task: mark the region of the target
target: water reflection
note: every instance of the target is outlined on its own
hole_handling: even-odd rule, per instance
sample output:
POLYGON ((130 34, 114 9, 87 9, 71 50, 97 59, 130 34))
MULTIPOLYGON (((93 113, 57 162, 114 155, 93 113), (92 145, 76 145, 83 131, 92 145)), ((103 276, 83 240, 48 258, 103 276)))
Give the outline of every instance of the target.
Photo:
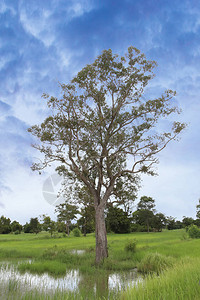
POLYGON ((137 269, 132 269, 134 270, 118 273, 116 273, 110 274, 108 283, 109 289, 114 289, 121 290, 130 286, 135 285, 139 282, 143 280, 143 278, 142 276, 138 274, 137 269))
POLYGON ((88 293, 94 293, 97 299, 99 297, 105 297, 106 299, 109 293, 109 288, 108 284, 109 280, 109 275, 107 274, 98 274, 98 271, 97 273, 91 276, 92 275, 88 275, 84 274, 84 276, 82 276, 80 281, 79 284, 79 290, 81 294, 84 294, 87 287, 88 293))
POLYGON ((110 292, 117 292, 128 287, 136 284, 143 279, 138 274, 136 269, 131 271, 116 273, 97 273, 93 275, 83 274, 80 273, 79 270, 73 270, 67 271, 65 276, 61 278, 55 278, 51 276, 46 273, 42 275, 31 274, 27 272, 24 274, 19 273, 13 266, 6 265, 2 265, 0 271, 0 277, 2 282, 7 283, 11 280, 17 281, 24 289, 28 290, 36 288, 42 292, 49 292, 57 290, 64 290, 74 292, 80 292, 81 294, 85 292, 95 293, 96 296, 103 296, 107 298, 110 292))
POLYGON ((76 291, 77 290, 80 279, 79 272, 78 270, 74 270, 68 271, 64 277, 62 278, 55 278, 46 273, 45 273, 41 275, 32 274, 27 272, 23 274, 19 273, 13 266, 8 266, 3 265, 0 270, 0 275, 1 281, 7 282, 10 280, 15 280, 24 286, 26 285, 33 289, 36 288, 42 291, 49 291, 57 289, 72 291, 76 291))
POLYGON ((79 255, 83 255, 85 252, 85 250, 78 250, 74 249, 68 252, 71 254, 79 255))

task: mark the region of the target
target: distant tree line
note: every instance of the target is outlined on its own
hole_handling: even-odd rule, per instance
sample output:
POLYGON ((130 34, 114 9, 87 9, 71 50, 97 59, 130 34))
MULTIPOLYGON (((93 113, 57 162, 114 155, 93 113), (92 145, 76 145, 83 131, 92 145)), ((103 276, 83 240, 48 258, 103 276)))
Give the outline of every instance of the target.
POLYGON ((10 219, 3 216, 1 216, 0 221, 0 234, 7 234, 13 232, 17 233, 21 233, 22 229, 23 231, 23 226, 16 221, 11 222, 11 220, 10 219))
MULTIPOLYGON (((198 204, 196 207, 196 219, 184 216, 181 222, 172 216, 168 217, 162 213, 155 210, 155 201, 152 197, 143 196, 138 203, 136 210, 132 212, 129 208, 116 205, 112 203, 108 203, 106 209, 105 216, 107 232, 119 233, 142 232, 160 232, 164 229, 172 230, 184 228, 187 228, 192 225, 200 226, 200 199, 198 204)), ((40 221, 38 217, 32 218, 22 226, 19 222, 15 221, 11 222, 11 220, 3 216, 0 217, 0 234, 7 234, 11 233, 18 234, 22 232, 27 233, 34 233, 36 234, 42 231, 50 232, 51 236, 56 232, 60 232, 69 236, 71 230, 77 228, 81 230, 82 234, 86 235, 88 233, 95 232, 95 211, 93 205, 87 205, 80 209, 78 209, 76 205, 72 205, 66 202, 65 203, 58 205, 55 210, 57 214, 57 221, 53 221, 49 216, 45 215, 40 216, 40 221)))

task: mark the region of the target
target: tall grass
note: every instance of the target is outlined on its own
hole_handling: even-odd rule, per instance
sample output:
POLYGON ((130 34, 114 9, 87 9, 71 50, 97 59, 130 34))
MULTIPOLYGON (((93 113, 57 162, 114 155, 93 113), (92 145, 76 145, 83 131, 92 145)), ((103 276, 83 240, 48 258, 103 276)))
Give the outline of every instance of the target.
POLYGON ((141 272, 145 274, 150 274, 155 273, 158 275, 163 271, 167 269, 168 268, 173 266, 175 262, 173 258, 172 257, 168 257, 164 255, 157 253, 149 253, 143 258, 137 266, 139 272, 141 272))
POLYGON ((132 288, 122 293, 119 299, 127 300, 131 299, 140 300, 155 300, 159 299, 166 300, 200 300, 200 287, 199 283, 200 277, 200 259, 184 258, 172 268, 165 271, 158 276, 148 276, 143 282, 132 288))

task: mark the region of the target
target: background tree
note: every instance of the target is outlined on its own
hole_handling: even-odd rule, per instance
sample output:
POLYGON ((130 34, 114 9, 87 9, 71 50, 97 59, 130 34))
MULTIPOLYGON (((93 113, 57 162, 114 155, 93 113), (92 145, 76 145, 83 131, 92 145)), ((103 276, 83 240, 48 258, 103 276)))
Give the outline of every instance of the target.
POLYGON ((155 201, 153 198, 145 196, 142 196, 140 199, 140 200, 137 205, 138 217, 140 221, 140 222, 145 223, 147 227, 147 231, 149 232, 150 222, 153 218, 154 217, 155 205, 155 201))
POLYGON ((157 231, 161 232, 162 230, 166 225, 167 220, 164 214, 160 213, 158 213, 154 215, 153 216, 151 220, 151 225, 154 230, 157 231))
POLYGON ((56 227, 58 232, 61 232, 66 233, 66 226, 65 222, 58 220, 56 223, 56 227))
POLYGON ((180 229, 183 228, 183 225, 181 221, 180 220, 176 220, 175 224, 176 228, 176 229, 180 229))
POLYGON ((169 217, 167 217, 167 229, 170 230, 181 229, 183 226, 182 222, 177 220, 176 222, 176 218, 175 218, 171 216, 169 217))
POLYGON ((176 221, 174 217, 171 216, 167 218, 167 229, 170 230, 176 229, 176 221))
POLYGON ((86 186, 92 196, 95 210, 96 264, 100 263, 108 255, 106 230, 104 213, 108 199, 111 199, 117 183, 121 178, 124 184, 128 179, 135 182, 135 177, 142 173, 154 175, 153 165, 158 162, 156 155, 171 141, 176 139, 186 125, 178 122, 166 123, 166 131, 161 132, 159 125, 156 129, 159 120, 179 111, 173 101, 176 92, 168 90, 159 97, 151 99, 143 97, 144 90, 150 80, 154 77, 153 70, 156 65, 154 61, 147 60, 144 54, 134 47, 129 47, 128 51, 124 57, 113 54, 111 49, 106 50, 91 64, 85 67, 73 78, 69 84, 61 84, 63 96, 59 99, 45 94, 44 98, 48 99, 48 105, 53 113, 40 125, 33 126, 28 130, 40 140, 40 144, 33 146, 44 155, 44 160, 33 165, 33 170, 41 170, 55 162, 59 163, 57 171, 68 179, 68 183, 72 178, 82 185, 86 186))
POLYGON ((42 230, 50 232, 50 233, 52 237, 53 233, 56 229, 56 222, 52 220, 51 219, 50 217, 45 215, 44 213, 41 217, 41 222, 40 220, 42 230))
POLYGON ((44 231, 48 231, 50 226, 51 220, 52 219, 48 216, 44 214, 41 216, 40 215, 40 219, 41 229, 44 231))
POLYGON ((86 186, 81 186, 83 187, 77 186, 76 185, 75 193, 74 197, 75 196, 78 202, 81 206, 80 212, 81 218, 77 221, 77 225, 82 228, 82 232, 86 237, 86 233, 94 232, 95 230, 95 212, 93 198, 90 192, 86 186))
POLYGON ((94 206, 92 205, 88 205, 84 207, 80 210, 81 219, 80 217, 77 222, 78 227, 82 228, 82 233, 83 233, 85 237, 87 233, 90 233, 95 231, 95 213, 94 206))
POLYGON ((79 210, 78 210, 76 205, 73 205, 66 202, 65 202, 58 205, 56 207, 55 212, 59 213, 58 214, 57 219, 58 217, 58 221, 65 222, 66 228, 66 232, 68 235, 69 236, 70 231, 69 227, 70 228, 71 221, 75 219, 77 214, 79 213, 79 210))
POLYGON ((184 216, 183 217, 182 221, 183 227, 187 227, 195 223, 195 220, 193 218, 184 216))
POLYGON ((30 223, 26 222, 24 226, 23 225, 23 229, 24 233, 32 233, 30 223))
POLYGON ((23 226, 18 222, 14 220, 11 224, 11 228, 12 232, 21 233, 21 232, 23 228, 23 226))
POLYGON ((41 226, 37 217, 35 218, 31 218, 30 221, 29 225, 30 227, 30 232, 32 233, 36 233, 36 234, 40 232, 41 230, 41 226))
POLYGON ((52 238, 53 233, 56 231, 56 222, 52 220, 51 221, 48 228, 48 232, 50 232, 52 238))
POLYGON ((131 224, 131 220, 128 216, 128 213, 124 211, 121 208, 113 206, 111 203, 110 205, 108 205, 106 220, 106 223, 107 231, 111 231, 115 233, 129 233, 130 231, 131 224))
POLYGON ((10 219, 3 216, 1 216, 0 221, 0 234, 7 234, 11 232, 11 221, 10 219))

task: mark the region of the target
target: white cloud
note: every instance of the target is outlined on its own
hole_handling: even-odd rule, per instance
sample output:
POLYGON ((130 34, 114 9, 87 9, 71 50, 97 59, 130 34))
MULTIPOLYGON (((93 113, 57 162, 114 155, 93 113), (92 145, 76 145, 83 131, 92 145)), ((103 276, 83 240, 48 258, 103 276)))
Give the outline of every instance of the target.
POLYGON ((5 3, 5 1, 3 1, 5 0, 1 1, 0 6, 0 13, 2 13, 2 14, 9 10, 14 16, 16 13, 15 9, 11 6, 13 5, 9 3, 5 3))
POLYGON ((23 8, 20 13, 20 20, 25 30, 36 38, 42 41, 46 47, 48 47, 52 45, 55 39, 55 37, 49 23, 49 26, 46 26, 48 22, 48 18, 50 17, 50 12, 48 15, 47 11, 42 13, 40 17, 33 17, 29 15, 28 16, 26 12, 23 8))
POLYGON ((155 199, 156 205, 156 209, 160 212, 164 213, 169 216, 177 217, 180 221, 183 216, 190 216, 194 218, 196 217, 196 205, 198 201, 200 193, 199 176, 200 167, 196 164, 190 163, 181 164, 177 163, 170 164, 170 162, 163 162, 161 161, 158 167, 159 176, 153 177, 143 176, 142 188, 139 193, 139 197, 144 195, 149 196, 155 199))
POLYGON ((69 15, 72 17, 70 18, 78 17, 84 14, 85 13, 90 12, 93 8, 92 2, 87 0, 83 0, 83 1, 78 0, 76 1, 72 1, 72 2, 68 9, 69 15))
POLYGON ((56 1, 51 2, 48 9, 44 4, 39 7, 33 2, 26 6, 23 0, 20 3, 20 20, 25 30, 33 36, 43 42, 46 47, 51 46, 57 38, 57 34, 56 27, 57 23, 62 20, 65 25, 69 23, 73 18, 79 17, 93 9, 92 2, 87 0, 83 1, 73 1, 65 2, 59 8, 59 3, 56 1), (59 12, 61 20, 58 20, 58 16, 59 12))
POLYGON ((55 207, 47 202, 43 196, 42 191, 45 180, 50 174, 46 174, 45 176, 41 176, 36 173, 32 172, 29 167, 24 168, 18 164, 15 164, 11 171, 7 174, 6 179, 6 183, 12 187, 12 191, 4 190, 1 193, 1 199, 0 197, 1 206, 4 205, 0 212, 7 217, 11 218, 12 220, 16 220, 24 224, 27 220, 28 222, 31 217, 38 217, 39 215, 46 214, 50 215, 53 219, 57 219, 54 213, 55 207))

